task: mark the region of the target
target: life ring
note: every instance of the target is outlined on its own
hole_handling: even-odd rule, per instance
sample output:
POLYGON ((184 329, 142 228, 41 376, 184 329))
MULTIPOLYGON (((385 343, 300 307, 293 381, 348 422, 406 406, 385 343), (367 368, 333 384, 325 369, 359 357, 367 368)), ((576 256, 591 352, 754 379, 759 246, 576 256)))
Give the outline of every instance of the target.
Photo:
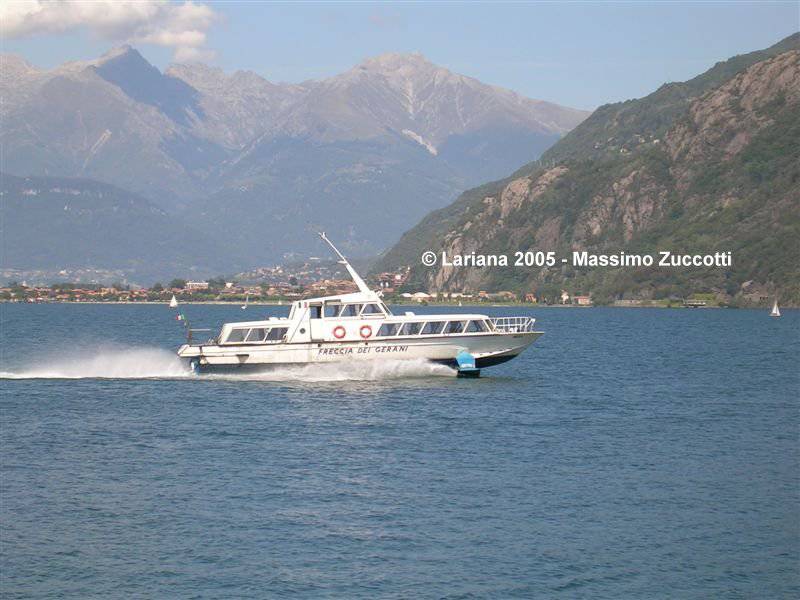
POLYGON ((364 325, 360 328, 359 332, 362 338, 366 339, 372 336, 372 330, 371 326, 367 325, 364 325))
POLYGON ((334 337, 338 339, 342 339, 346 334, 345 328, 342 326, 338 326, 333 329, 333 333, 334 337))

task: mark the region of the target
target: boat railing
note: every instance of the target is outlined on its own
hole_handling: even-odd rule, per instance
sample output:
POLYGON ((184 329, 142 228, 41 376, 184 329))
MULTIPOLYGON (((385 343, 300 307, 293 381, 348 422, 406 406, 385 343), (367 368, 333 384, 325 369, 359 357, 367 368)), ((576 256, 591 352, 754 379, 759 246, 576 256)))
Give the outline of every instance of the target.
POLYGON ((500 317, 491 319, 495 331, 503 333, 516 333, 533 332, 534 330, 535 318, 522 316, 517 317, 500 317))

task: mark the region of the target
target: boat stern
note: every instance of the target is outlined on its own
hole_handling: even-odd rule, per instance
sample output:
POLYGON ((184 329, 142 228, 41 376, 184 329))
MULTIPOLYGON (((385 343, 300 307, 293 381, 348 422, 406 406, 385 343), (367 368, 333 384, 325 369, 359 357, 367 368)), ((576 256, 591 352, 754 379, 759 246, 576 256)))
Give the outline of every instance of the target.
POLYGON ((201 356, 201 347, 189 344, 184 344, 179 347, 177 351, 177 355, 181 358, 191 359, 192 358, 197 358, 201 356))

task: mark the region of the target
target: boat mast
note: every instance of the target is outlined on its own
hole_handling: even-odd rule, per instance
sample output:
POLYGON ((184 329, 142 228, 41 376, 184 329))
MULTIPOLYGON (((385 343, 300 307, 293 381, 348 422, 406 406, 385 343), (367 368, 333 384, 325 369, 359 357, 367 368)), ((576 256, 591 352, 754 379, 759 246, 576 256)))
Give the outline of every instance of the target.
POLYGON ((326 242, 340 259, 338 262, 345 266, 345 267, 361 293, 371 294, 372 292, 344 256, 327 237, 324 232, 319 232, 318 234, 322 240, 326 242))

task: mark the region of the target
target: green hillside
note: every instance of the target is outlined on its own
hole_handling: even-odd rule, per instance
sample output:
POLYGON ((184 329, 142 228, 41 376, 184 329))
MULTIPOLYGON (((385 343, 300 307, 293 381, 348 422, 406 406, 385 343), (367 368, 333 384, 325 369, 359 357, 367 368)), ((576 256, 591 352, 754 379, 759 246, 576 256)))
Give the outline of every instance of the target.
POLYGON ((599 303, 628 298, 670 298, 706 291, 732 302, 746 303, 758 295, 779 294, 784 303, 800 304, 800 55, 798 33, 768 49, 733 58, 686 83, 666 85, 644 99, 604 106, 547 152, 541 161, 533 162, 506 179, 469 190, 450 207, 431 213, 382 258, 374 270, 413 266, 409 287, 452 291, 503 290, 556 294, 563 288, 573 293, 591 293, 599 303), (570 257, 574 249, 600 253, 654 253, 660 250, 696 254, 731 251, 734 258, 731 268, 576 268, 562 263, 551 268, 424 268, 418 258, 427 249, 452 254, 469 252, 509 254, 529 250, 555 251, 559 257, 570 257))

